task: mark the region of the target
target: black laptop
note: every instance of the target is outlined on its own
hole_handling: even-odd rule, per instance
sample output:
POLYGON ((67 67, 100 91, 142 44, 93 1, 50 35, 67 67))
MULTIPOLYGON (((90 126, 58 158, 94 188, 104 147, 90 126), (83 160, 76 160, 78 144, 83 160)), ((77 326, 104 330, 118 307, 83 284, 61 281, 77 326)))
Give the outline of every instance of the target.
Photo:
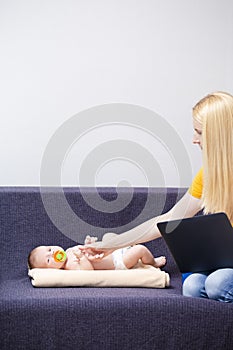
POLYGON ((225 213, 215 213, 217 214, 204 215, 178 220, 157 223, 158 229, 165 240, 177 264, 181 273, 190 272, 198 272, 215 270, 221 268, 233 268, 233 229, 229 220, 225 213))

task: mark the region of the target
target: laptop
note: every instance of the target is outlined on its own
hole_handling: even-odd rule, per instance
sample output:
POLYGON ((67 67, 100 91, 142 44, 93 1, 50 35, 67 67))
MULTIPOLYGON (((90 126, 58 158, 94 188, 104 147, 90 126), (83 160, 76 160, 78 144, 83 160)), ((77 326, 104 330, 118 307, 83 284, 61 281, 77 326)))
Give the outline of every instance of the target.
POLYGON ((229 220, 225 213, 215 213, 217 214, 203 215, 183 219, 157 223, 158 228, 176 262, 181 273, 209 271, 221 268, 233 268, 233 229, 229 220))

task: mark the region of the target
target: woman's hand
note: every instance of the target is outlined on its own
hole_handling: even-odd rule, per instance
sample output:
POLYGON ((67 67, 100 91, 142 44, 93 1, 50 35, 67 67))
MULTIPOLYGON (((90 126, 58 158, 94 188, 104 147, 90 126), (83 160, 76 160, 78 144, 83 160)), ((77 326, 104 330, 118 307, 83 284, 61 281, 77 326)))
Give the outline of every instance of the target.
POLYGON ((84 245, 86 246, 79 246, 79 248, 84 255, 91 261, 98 261, 102 259, 113 252, 115 250, 113 249, 100 249, 92 247, 88 247, 88 245, 84 245))
POLYGON ((127 244, 122 244, 121 239, 122 235, 117 235, 119 234, 109 232, 109 233, 104 234, 102 241, 98 241, 96 237, 86 236, 84 246, 79 246, 79 248, 87 258, 91 261, 98 261, 103 258, 111 254, 114 250, 127 246, 127 244))
POLYGON ((95 254, 95 253, 92 254, 88 253, 84 253, 86 258, 91 262, 97 262, 101 261, 104 257, 104 253, 95 254))
MULTIPOLYGON (((105 248, 99 247, 101 248, 95 247, 95 246, 96 241, 98 240, 97 237, 92 237, 88 235, 89 236, 86 236, 84 243, 84 245, 78 247, 83 254, 91 261, 98 261, 105 257, 106 256, 112 253, 114 249, 105 248)), ((100 243, 102 242, 97 242, 100 243)))

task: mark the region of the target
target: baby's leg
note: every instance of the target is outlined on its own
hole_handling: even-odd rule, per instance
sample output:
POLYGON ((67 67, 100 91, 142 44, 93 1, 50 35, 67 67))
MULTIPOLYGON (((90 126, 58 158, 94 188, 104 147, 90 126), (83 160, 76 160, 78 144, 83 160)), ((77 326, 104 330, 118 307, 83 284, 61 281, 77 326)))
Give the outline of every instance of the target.
POLYGON ((123 261, 126 267, 129 269, 136 265, 140 258, 144 265, 145 264, 151 265, 155 267, 160 267, 165 265, 166 261, 165 257, 161 257, 154 259, 153 255, 152 254, 145 246, 141 245, 136 245, 126 251, 123 257, 123 261))

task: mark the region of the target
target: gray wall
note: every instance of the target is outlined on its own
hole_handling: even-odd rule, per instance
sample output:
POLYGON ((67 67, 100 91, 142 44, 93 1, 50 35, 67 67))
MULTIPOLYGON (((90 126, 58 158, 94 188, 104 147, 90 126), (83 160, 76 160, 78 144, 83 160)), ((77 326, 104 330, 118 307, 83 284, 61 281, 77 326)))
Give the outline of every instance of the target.
MULTIPOLYGON (((0 109, 1 123, 0 134, 1 160, 0 185, 40 185, 40 175, 41 163, 47 144, 55 132, 75 114, 94 106, 112 103, 123 103, 141 106, 153 111, 166 120, 183 142, 192 166, 192 176, 201 167, 201 153, 197 146, 192 145, 192 123, 191 108, 202 97, 208 93, 217 90, 223 90, 233 93, 233 2, 229 0, 153 0, 97 0, 72 1, 68 0, 32 1, 30 0, 0 1, 0 41, 1 45, 0 64, 0 109)), ((170 150, 159 139, 159 135, 151 135, 136 126, 119 124, 104 125, 85 132, 82 137, 74 142, 67 150, 61 169, 62 185, 109 185, 130 184, 134 186, 180 186, 180 167, 172 157, 170 150), (79 172, 85 158, 99 145, 118 139, 135 142, 152 154, 159 165, 164 176, 164 182, 157 179, 148 183, 148 175, 144 169, 127 157, 110 157, 94 171, 92 183, 79 180, 79 172)), ((189 178, 182 185, 189 186, 189 178)))

